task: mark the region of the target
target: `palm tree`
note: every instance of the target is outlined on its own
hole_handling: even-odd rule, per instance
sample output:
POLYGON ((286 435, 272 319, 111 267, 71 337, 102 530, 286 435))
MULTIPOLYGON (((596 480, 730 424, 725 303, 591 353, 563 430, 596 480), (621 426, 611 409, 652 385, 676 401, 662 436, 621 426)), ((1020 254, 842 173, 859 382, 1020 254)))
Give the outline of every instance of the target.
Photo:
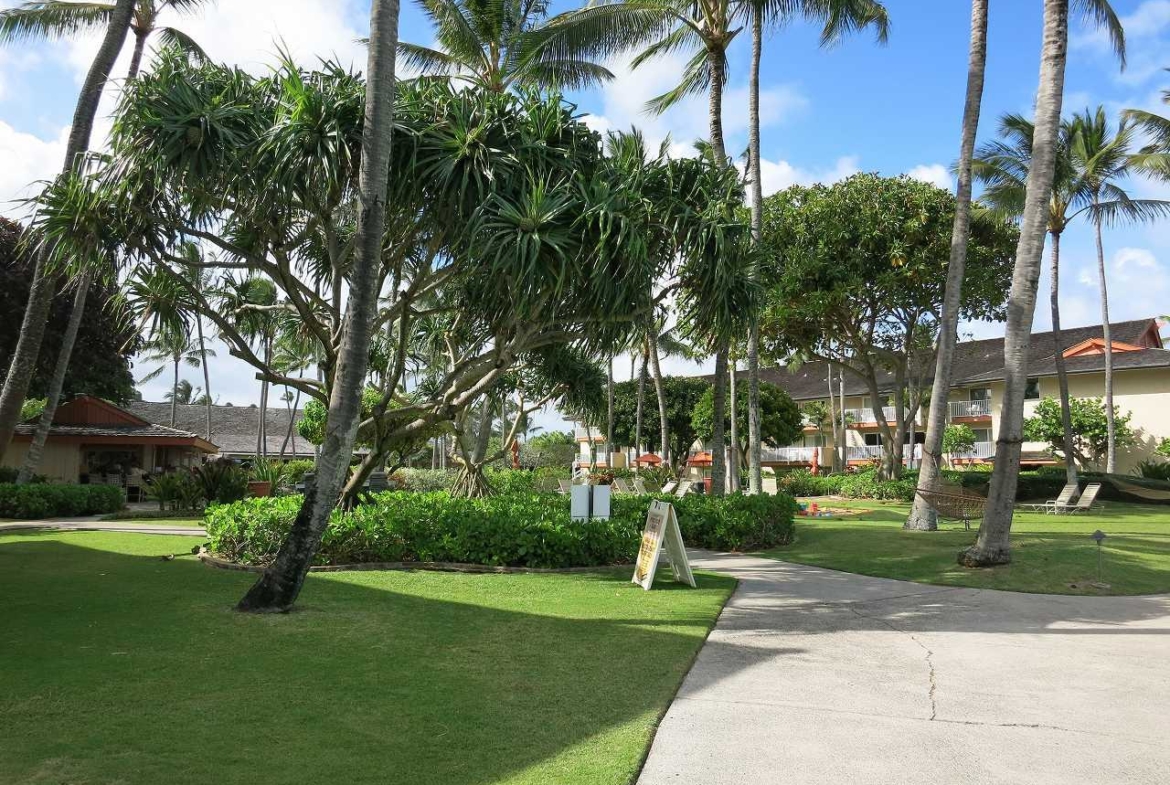
POLYGON ((336 503, 352 453, 361 414, 361 397, 367 374, 368 350, 373 338, 385 222, 395 95, 395 52, 397 44, 399 0, 373 0, 371 7, 371 31, 360 173, 358 186, 360 210, 355 239, 355 257, 349 274, 350 292, 345 320, 341 326, 341 348, 327 416, 325 437, 316 463, 317 479, 307 492, 291 531, 270 567, 238 604, 239 610, 264 612, 287 611, 297 598, 331 513, 336 503))
MULTIPOLYGON (((270 279, 254 276, 237 281, 226 281, 222 297, 224 309, 234 314, 238 330, 242 336, 259 344, 263 365, 271 367, 282 316, 285 312, 278 300, 277 288, 270 279)), ((262 378, 257 435, 257 456, 267 457, 267 417, 269 382, 262 378)))
MULTIPOLYGON (((20 332, 20 336, 0 392, 0 459, 11 442, 40 352, 54 291, 54 277, 47 274, 47 268, 54 255, 55 243, 44 243, 37 254, 32 285, 20 332)), ((105 36, 88 72, 79 95, 68 140, 60 179, 65 180, 75 171, 81 157, 88 149, 98 106, 103 89, 128 33, 134 8, 134 0, 118 0, 107 23, 105 36)), ((50 423, 56 402, 50 401, 52 405, 46 407, 50 423)), ((7 17, 0 17, 1 25, 7 17)))
POLYGON ((1070 152, 1074 166, 1090 198, 1089 217, 1093 224, 1097 255, 1105 355, 1105 404, 1107 424, 1106 473, 1116 473, 1116 433, 1113 400, 1113 363, 1107 280, 1103 240, 1103 224, 1122 221, 1147 222, 1170 213, 1170 201, 1132 198, 1118 183, 1130 174, 1134 163, 1133 147, 1136 128, 1131 122, 1123 118, 1114 133, 1102 106, 1093 112, 1086 111, 1073 115, 1074 132, 1070 152))
POLYGON ((613 79, 613 74, 608 69, 579 54, 578 49, 588 48, 589 40, 570 25, 558 28, 558 40, 568 45, 549 47, 548 0, 510 0, 486 3, 476 0, 420 0, 420 6, 434 26, 439 49, 406 42, 399 42, 398 55, 404 67, 429 75, 447 76, 501 92, 517 87, 560 90, 582 89, 613 79))
MULTIPOLYGON (((974 150, 978 129, 986 68, 988 13, 988 0, 972 0, 971 27, 967 85, 962 125, 955 213, 949 262, 941 312, 934 377, 931 390, 926 434, 917 488, 926 491, 937 484, 941 467, 942 438, 946 427, 949 394, 957 335, 958 320, 967 253, 967 243, 970 231, 974 150)), ((911 511, 904 525, 904 529, 934 531, 938 529, 936 513, 920 494, 916 493, 911 511)))
POLYGON ((148 362, 158 362, 163 363, 138 381, 144 383, 154 380, 167 370, 169 364, 173 371, 172 391, 165 396, 171 403, 169 427, 175 427, 176 422, 177 404, 188 402, 191 397, 190 383, 187 383, 186 397, 180 393, 179 367, 182 363, 194 368, 199 368, 203 360, 203 352, 186 331, 167 328, 160 331, 144 344, 145 353, 143 359, 148 362))
MULTIPOLYGON (((1087 111, 1061 123, 1057 141, 1055 175, 1046 229, 1052 239, 1051 259, 1052 277, 1051 299, 1055 354, 1065 432, 1066 456, 1073 437, 1068 405, 1068 388, 1061 342, 1058 292, 1061 239, 1068 226, 1082 215, 1092 222, 1096 236, 1102 296, 1103 327, 1106 344, 1106 398, 1112 400, 1112 362, 1102 236, 1102 225, 1122 221, 1147 221, 1170 212, 1170 201, 1133 198, 1115 182, 1129 174, 1133 127, 1123 121, 1116 134, 1112 133, 1102 108, 1092 113, 1087 111)), ((1005 139, 982 147, 975 165, 977 177, 988 184, 984 201, 1000 212, 1018 216, 1023 202, 1024 183, 1030 163, 1033 128, 1031 123, 1018 115, 1008 115, 1002 120, 1001 135, 1005 139)), ((1069 484, 1077 481, 1076 467, 1072 461, 1065 461, 1069 484)), ((1109 471, 1115 470, 1115 452, 1110 451, 1109 471)))
MULTIPOLYGON (((765 26, 780 27, 796 16, 822 25, 821 46, 833 45, 846 34, 870 26, 874 28, 879 41, 883 43, 888 39, 889 21, 884 4, 873 0, 749 0, 742 4, 751 21, 752 49, 749 82, 749 126, 748 175, 751 191, 751 220, 753 244, 760 243, 763 209, 760 132, 760 70, 765 26)), ((759 393, 759 334, 757 321, 752 319, 747 346, 747 359, 749 383, 748 400, 749 454, 749 493, 760 493, 762 480, 759 393)))
MULTIPOLYGON (((1061 114, 1068 43, 1069 0, 1045 0, 1040 76, 1036 99, 1036 116, 1024 196, 1021 229, 1007 311, 1004 348, 1005 364, 1005 385, 995 465, 989 489, 989 500, 976 543, 959 554, 958 561, 965 566, 987 566, 1010 562, 1010 534, 1023 439, 1024 401, 1027 383, 1027 364, 1035 302, 1035 281, 1039 274, 1051 204, 1061 137, 1061 114)), ((1119 54, 1124 53, 1124 35, 1118 19, 1106 0, 1082 0, 1077 8, 1107 30, 1119 54)))
MULTIPOLYGON (((26 40, 55 39, 85 34, 106 28, 114 14, 117 4, 111 0, 86 2, 71 0, 34 0, 0 13, 0 42, 26 40)), ((136 77, 140 69, 146 44, 150 36, 157 35, 164 46, 174 46, 200 60, 206 59, 206 55, 200 46, 186 34, 176 28, 158 25, 159 17, 167 8, 182 13, 194 13, 209 0, 133 0, 134 9, 130 26, 135 42, 128 74, 129 79, 136 77)))
MULTIPOLYGON (((178 382, 174 390, 165 394, 163 399, 170 400, 175 400, 182 405, 201 405, 210 397, 203 393, 201 388, 193 386, 190 381, 183 379, 178 382)), ((200 353, 200 358, 202 361, 202 353, 200 353)))

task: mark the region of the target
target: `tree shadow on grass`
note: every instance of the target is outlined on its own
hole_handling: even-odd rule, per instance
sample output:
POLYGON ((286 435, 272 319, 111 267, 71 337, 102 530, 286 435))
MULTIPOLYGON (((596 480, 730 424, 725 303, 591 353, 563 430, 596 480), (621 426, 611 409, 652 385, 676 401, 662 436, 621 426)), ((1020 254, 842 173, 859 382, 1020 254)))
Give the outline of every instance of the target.
POLYGON ((16 676, 0 694, 0 712, 8 729, 0 753, 0 781, 449 783, 552 782, 622 783, 636 771, 651 727, 665 708, 734 581, 701 574, 700 591, 678 592, 667 578, 650 594, 629 583, 628 569, 581 575, 459 575, 432 573, 341 573, 310 577, 298 612, 282 616, 245 616, 229 610, 255 576, 208 569, 188 557, 160 560, 190 540, 135 537, 135 555, 113 552, 111 535, 86 533, 0 540, 0 590, 5 598, 5 622, 0 628, 0 672, 16 676))

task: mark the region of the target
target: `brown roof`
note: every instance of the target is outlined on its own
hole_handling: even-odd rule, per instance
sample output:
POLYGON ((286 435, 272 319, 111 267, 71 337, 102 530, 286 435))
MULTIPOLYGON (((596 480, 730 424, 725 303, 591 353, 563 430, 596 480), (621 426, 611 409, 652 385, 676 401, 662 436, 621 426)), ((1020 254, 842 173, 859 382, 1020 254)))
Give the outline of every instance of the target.
MULTIPOLYGON (((260 419, 258 406, 238 406, 212 405, 212 441, 219 446, 220 454, 232 456, 253 456, 257 454, 257 436, 260 419)), ((269 457, 279 457, 288 432, 290 415, 282 402, 278 407, 274 405, 269 407, 266 413, 267 439, 267 450, 269 457)), ((206 435, 206 406, 199 404, 177 404, 175 422, 175 427, 206 435)), ((140 402, 129 403, 126 407, 131 413, 150 421, 170 423, 171 402, 140 402)), ((314 448, 312 444, 295 433, 295 452, 291 438, 285 450, 285 457, 314 458, 314 448)), ((298 421, 303 417, 303 410, 297 410, 296 417, 298 421)))
MULTIPOLYGON (((1142 347, 1141 350, 1113 354, 1113 362, 1115 369, 1157 368, 1170 367, 1170 351, 1163 349, 1156 319, 1143 319, 1111 324, 1111 340, 1142 347)), ((961 342, 957 345, 953 374, 955 387, 1001 380, 1004 376, 1004 338, 961 342)), ((814 400, 826 398, 828 387, 828 363, 811 361, 790 372, 787 368, 761 369, 760 378, 783 388, 796 400, 814 400)), ((1029 376, 1055 376, 1055 345, 1052 332, 1033 333, 1030 341, 1029 376)), ((1102 337, 1103 331, 1100 325, 1061 330, 1060 351, 1102 337)), ((1067 358, 1065 366, 1070 374, 1104 371, 1104 354, 1094 354, 1067 358)), ((869 392, 864 382, 852 373, 846 372, 844 376, 846 396, 864 396, 869 392)), ((892 389, 892 374, 885 373, 878 376, 882 392, 892 389)), ((740 376, 746 379, 746 371, 740 371, 740 376)))
MULTIPOLYGON (((139 415, 93 396, 81 395, 59 406, 55 412, 48 436, 52 439, 63 439, 81 441, 89 440, 107 442, 122 440, 132 443, 150 442, 172 444, 187 444, 208 452, 215 452, 215 445, 209 443, 196 433, 158 425, 139 415)), ((34 419, 16 426, 15 436, 20 439, 30 439, 34 436, 38 421, 34 419)))

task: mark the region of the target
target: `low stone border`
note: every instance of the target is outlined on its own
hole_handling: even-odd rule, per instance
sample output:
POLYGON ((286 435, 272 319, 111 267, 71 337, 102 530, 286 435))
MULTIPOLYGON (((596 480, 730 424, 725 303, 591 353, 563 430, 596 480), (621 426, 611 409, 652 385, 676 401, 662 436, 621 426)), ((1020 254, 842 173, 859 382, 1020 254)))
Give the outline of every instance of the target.
MULTIPOLYGON (((440 562, 375 562, 343 565, 314 565, 309 568, 310 572, 379 571, 427 571, 484 574, 531 574, 582 573, 632 565, 610 565, 590 567, 556 568, 528 568, 440 562)), ((257 565, 246 565, 218 558, 207 552, 201 552, 198 557, 205 565, 218 569, 255 573, 262 573, 267 566, 257 565)))

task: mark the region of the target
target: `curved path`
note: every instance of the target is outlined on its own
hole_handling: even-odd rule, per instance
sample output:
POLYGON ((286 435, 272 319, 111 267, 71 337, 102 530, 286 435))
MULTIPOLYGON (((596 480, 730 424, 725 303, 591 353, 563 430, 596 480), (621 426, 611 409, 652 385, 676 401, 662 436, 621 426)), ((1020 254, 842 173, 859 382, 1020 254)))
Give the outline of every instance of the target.
POLYGON ((638 784, 873 783, 1170 783, 1170 597, 1069 597, 930 586, 751 557, 694 552, 693 567, 734 574, 741 582, 660 725, 638 784))
POLYGON ((99 517, 90 517, 64 518, 33 521, 0 522, 0 534, 11 531, 48 529, 70 531, 107 531, 163 535, 189 536, 206 537, 205 530, 200 526, 181 527, 152 524, 145 519, 138 523, 132 520, 122 521, 101 521, 99 517))

